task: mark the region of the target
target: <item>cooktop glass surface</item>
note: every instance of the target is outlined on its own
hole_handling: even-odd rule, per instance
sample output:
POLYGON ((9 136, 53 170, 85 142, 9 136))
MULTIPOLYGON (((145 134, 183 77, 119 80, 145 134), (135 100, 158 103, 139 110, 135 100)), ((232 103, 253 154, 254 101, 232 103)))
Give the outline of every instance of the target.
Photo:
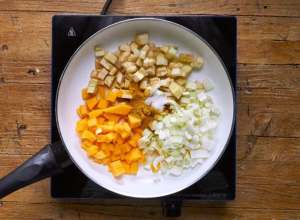
MULTIPOLYGON (((98 16, 60 15, 53 17, 52 32, 52 110, 51 141, 55 142, 60 140, 54 115, 54 110, 56 91, 59 79, 65 66, 69 59, 78 47, 90 36, 102 28, 119 21, 136 17, 138 16, 98 16)), ((154 16, 157 18, 165 19, 182 25, 194 31, 206 40, 218 53, 226 66, 235 89, 236 79, 236 21, 234 17, 226 16, 154 16)), ((234 127, 233 134, 227 147, 223 155, 214 168, 202 179, 188 188, 175 194, 168 196, 171 199, 187 199, 210 200, 231 200, 235 198, 236 158, 236 136, 234 127)), ((51 178, 51 195, 55 198, 95 198, 104 199, 102 198, 126 199, 127 197, 121 196, 111 192, 99 186, 90 180, 73 164, 62 173, 51 178)))

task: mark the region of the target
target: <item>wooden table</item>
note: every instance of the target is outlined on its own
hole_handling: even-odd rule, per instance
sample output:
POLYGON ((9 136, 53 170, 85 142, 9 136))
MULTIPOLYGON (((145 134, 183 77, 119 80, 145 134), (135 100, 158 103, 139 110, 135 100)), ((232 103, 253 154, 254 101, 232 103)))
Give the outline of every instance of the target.
MULTIPOLYGON (((238 15, 238 131, 237 196, 235 201, 227 203, 201 203, 197 204, 185 203, 181 219, 277 219, 300 219, 300 65, 300 0, 276 0, 254 1, 250 0, 214 1, 187 0, 183 1, 165 0, 142 1, 134 0, 120 0, 113 2, 110 12, 116 14, 216 14, 238 15)), ((50 107, 51 17, 59 13, 76 13, 97 14, 104 1, 92 0, 57 0, 53 1, 29 0, 1 0, 0 5, 0 153, 0 176, 4 175, 49 142, 50 107)), ((6 220, 63 219, 139 219, 144 218, 162 219, 160 205, 152 202, 146 205, 109 203, 105 202, 97 204, 55 202, 49 195, 49 181, 45 180, 25 188, 1 200, 0 205, 0 219, 6 220)))

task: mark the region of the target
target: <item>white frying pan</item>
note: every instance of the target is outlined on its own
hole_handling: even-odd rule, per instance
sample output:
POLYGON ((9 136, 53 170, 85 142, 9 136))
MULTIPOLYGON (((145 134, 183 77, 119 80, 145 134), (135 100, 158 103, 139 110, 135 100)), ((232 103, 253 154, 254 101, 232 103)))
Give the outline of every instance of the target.
MULTIPOLYGON (((135 18, 116 23, 98 31, 84 42, 77 50, 71 58, 62 75, 58 87, 56 105, 56 117, 61 139, 71 159, 86 176, 99 185, 113 192, 127 196, 142 198, 150 198, 164 196, 177 192, 188 187, 200 179, 211 170, 223 153, 230 137, 234 121, 234 97, 233 88, 226 69, 221 59, 209 44, 199 36, 190 30, 180 25, 162 19, 146 18, 135 18), (153 174, 140 169, 137 176, 125 176, 119 179, 114 178, 105 167, 90 160, 80 145, 80 141, 75 131, 75 126, 78 119, 76 108, 83 102, 81 98, 81 89, 87 85, 95 61, 93 49, 95 45, 102 45, 106 50, 113 51, 121 44, 130 41, 137 32, 149 32, 150 40, 158 44, 172 44, 178 46, 180 50, 190 52, 202 56, 205 62, 203 68, 197 72, 193 72, 189 79, 205 79, 211 81, 214 87, 210 94, 221 113, 219 125, 216 132, 216 144, 210 156, 204 163, 186 171, 179 177, 167 175, 153 174)), ((58 143, 47 146, 17 169, 0 181, 0 198, 21 187, 38 180, 54 174, 70 163, 64 153, 64 148, 58 143)))

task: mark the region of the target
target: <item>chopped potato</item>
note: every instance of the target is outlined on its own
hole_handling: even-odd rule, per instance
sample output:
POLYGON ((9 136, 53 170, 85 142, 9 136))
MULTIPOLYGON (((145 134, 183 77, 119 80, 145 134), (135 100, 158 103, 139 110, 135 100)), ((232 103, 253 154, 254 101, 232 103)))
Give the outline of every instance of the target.
POLYGON ((135 42, 139 45, 144 45, 148 43, 149 41, 149 34, 147 33, 143 33, 141 34, 137 34, 135 38, 135 42))
POLYGON ((175 82, 171 82, 170 86, 169 87, 170 90, 173 95, 178 99, 181 97, 184 90, 184 88, 175 82))
POLYGON ((147 45, 144 45, 142 49, 140 51, 139 57, 143 59, 145 59, 148 52, 150 48, 149 45, 145 44, 147 45))
POLYGON ((118 48, 122 51, 125 51, 130 52, 130 50, 131 50, 129 45, 127 44, 123 44, 118 48))
POLYGON ((105 54, 104 59, 105 59, 111 63, 111 64, 115 64, 117 61, 117 57, 113 54, 108 52, 108 53, 105 54))
POLYGON ((120 72, 118 72, 116 76, 116 82, 120 85, 121 85, 124 79, 124 77, 122 73, 120 72))
POLYGON ((194 56, 192 54, 182 53, 180 54, 179 55, 178 60, 181 62, 188 63, 192 63, 194 59, 194 56))
POLYGON ((106 69, 110 71, 112 69, 113 65, 107 61, 107 60, 103 58, 100 62, 101 65, 106 69))
POLYGON ((126 73, 133 73, 137 71, 137 65, 136 67, 135 63, 131 62, 124 62, 122 65, 122 66, 125 70, 126 73))
POLYGON ((119 57, 119 61, 121 62, 125 62, 128 58, 130 55, 130 51, 123 51, 125 52, 121 52, 119 57))
POLYGON ((198 57, 194 58, 194 59, 191 64, 192 67, 194 68, 198 68, 198 69, 202 67, 203 63, 203 59, 201 57, 198 57))
POLYGON ((145 76, 145 70, 142 68, 141 67, 138 71, 133 74, 133 78, 134 82, 138 82, 142 80, 145 76))
POLYGON ((143 66, 146 68, 150 67, 155 65, 155 61, 156 62, 154 58, 150 58, 146 57, 143 61, 143 66))
POLYGON ((166 66, 168 65, 168 61, 166 57, 161 53, 159 53, 156 57, 156 65, 160 65, 159 66, 161 65, 166 66))
POLYGON ((159 77, 162 77, 167 76, 168 72, 167 67, 163 66, 164 67, 158 67, 156 71, 156 75, 159 77))
POLYGON ((103 68, 98 72, 97 77, 98 78, 102 80, 104 80, 108 73, 110 73, 105 69, 103 68))
POLYGON ((96 46, 94 49, 95 54, 96 58, 100 58, 104 56, 105 54, 104 48, 103 50, 100 46, 96 46))
POLYGON ((111 87, 112 84, 115 78, 115 76, 108 75, 108 77, 107 75, 104 81, 104 84, 109 87, 111 87))

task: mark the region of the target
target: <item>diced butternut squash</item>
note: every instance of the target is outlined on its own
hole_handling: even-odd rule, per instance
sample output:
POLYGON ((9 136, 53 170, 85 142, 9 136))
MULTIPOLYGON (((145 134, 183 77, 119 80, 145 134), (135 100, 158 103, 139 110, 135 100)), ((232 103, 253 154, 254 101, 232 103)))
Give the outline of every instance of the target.
POLYGON ((126 159, 129 163, 130 162, 138 161, 142 156, 142 152, 137 148, 133 148, 126 156, 126 159))
POLYGON ((95 155, 98 151, 98 146, 97 145, 94 145, 90 146, 90 147, 86 149, 88 155, 91 156, 95 155))
POLYGON ((120 115, 112 114, 108 113, 104 113, 103 116, 104 117, 109 121, 118 122, 121 117, 120 115))
POLYGON ((128 142, 132 147, 137 147, 138 143, 138 142, 141 137, 139 134, 136 134, 132 136, 128 142))
POLYGON ((114 125, 106 123, 107 124, 104 124, 98 125, 98 128, 101 128, 103 133, 106 133, 114 131, 114 125))
POLYGON ((106 91, 105 93, 105 87, 103 86, 98 86, 98 94, 99 98, 104 99, 105 99, 105 95, 106 91))
POLYGON ((83 140, 85 141, 82 141, 81 145, 84 150, 86 150, 93 145, 93 143, 87 140, 83 140))
POLYGON ((136 175, 138 171, 138 162, 133 162, 134 163, 131 163, 129 172, 127 173, 132 174, 136 175))
POLYGON ((123 162, 122 163, 124 168, 126 172, 126 174, 130 174, 130 164, 123 162))
POLYGON ((84 130, 81 135, 81 138, 84 140, 88 140, 92 142, 94 142, 96 140, 96 136, 90 131, 88 130, 84 130))
POLYGON ((88 127, 88 120, 86 119, 82 119, 78 121, 76 125, 76 130, 77 132, 81 132, 87 129, 88 127))
POLYGON ((92 97, 94 98, 87 99, 86 102, 87 105, 90 110, 91 110, 97 105, 98 101, 96 97, 92 97))
POLYGON ((135 128, 140 126, 141 124, 141 120, 142 122, 141 118, 138 117, 134 115, 130 114, 128 116, 129 125, 130 123, 131 128, 135 128))
POLYGON ((129 123, 124 122, 123 123, 119 123, 115 125, 115 131, 120 134, 123 139, 128 138, 126 137, 130 136, 131 132, 131 129, 129 125, 127 124, 129 123))
POLYGON ((88 95, 87 88, 83 88, 85 89, 82 89, 81 95, 82 95, 83 100, 87 100, 87 99, 91 98, 91 96, 89 93, 88 95))
POLYGON ((103 109, 103 112, 115 114, 120 115, 128 115, 128 113, 132 110, 132 106, 129 105, 125 103, 119 103, 121 104, 117 104, 111 107, 110 107, 103 109))
POLYGON ((101 135, 98 135, 97 138, 97 142, 101 142, 108 143, 112 142, 115 138, 116 136, 116 134, 112 132, 109 133, 101 135))
POLYGON ((98 123, 97 124, 97 119, 95 118, 90 118, 88 121, 88 127, 96 127, 98 123))
POLYGON ((87 116, 88 114, 88 110, 86 106, 84 105, 80 105, 80 106, 77 110, 78 115, 82 118, 87 116))
POLYGON ((96 118, 103 114, 103 110, 99 109, 95 109, 97 110, 94 110, 90 112, 89 112, 88 116, 89 114, 89 117, 94 118, 96 118))
POLYGON ((98 103, 97 107, 101 109, 107 108, 109 103, 108 102, 108 101, 104 99, 100 99, 98 103))
POLYGON ((111 102, 115 102, 115 100, 116 100, 118 96, 118 92, 109 91, 106 97, 106 100, 111 102))
POLYGON ((109 165, 110 170, 115 177, 120 176, 126 173, 126 171, 124 167, 122 162, 120 160, 116 160, 118 161, 111 162, 109 165))
POLYGON ((94 158, 98 159, 96 160, 101 160, 107 157, 107 156, 104 151, 100 150, 94 155, 94 158))

